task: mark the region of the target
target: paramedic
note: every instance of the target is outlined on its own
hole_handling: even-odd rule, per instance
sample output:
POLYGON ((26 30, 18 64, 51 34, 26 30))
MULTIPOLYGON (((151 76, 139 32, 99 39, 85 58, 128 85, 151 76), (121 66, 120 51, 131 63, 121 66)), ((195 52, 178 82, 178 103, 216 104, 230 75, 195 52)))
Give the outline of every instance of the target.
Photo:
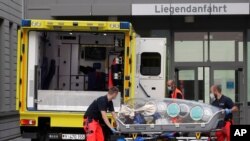
POLYGON ((167 85, 168 90, 169 94, 169 98, 178 99, 184 99, 184 97, 181 91, 182 90, 180 90, 177 88, 175 83, 174 80, 168 80, 167 85))
POLYGON ((225 110, 225 118, 223 122, 218 124, 219 128, 222 128, 222 131, 218 131, 216 132, 216 136, 218 141, 224 141, 226 137, 227 140, 225 141, 230 141, 230 126, 232 123, 232 112, 237 112, 238 110, 238 109, 233 102, 229 97, 225 96, 221 93, 221 87, 218 85, 213 85, 210 90, 211 90, 212 95, 216 98, 215 99, 212 103, 212 105, 223 109, 225 110))
POLYGON ((116 115, 114 111, 114 108, 112 100, 115 99, 118 94, 119 91, 117 87, 111 87, 109 90, 107 95, 99 97, 90 104, 84 116, 84 129, 86 133, 86 137, 87 141, 104 141, 104 137, 103 132, 101 125, 101 124, 105 124, 110 128, 113 133, 116 133, 117 131, 111 124, 108 119, 107 116, 107 111, 112 113, 111 114, 116 121, 116 115))

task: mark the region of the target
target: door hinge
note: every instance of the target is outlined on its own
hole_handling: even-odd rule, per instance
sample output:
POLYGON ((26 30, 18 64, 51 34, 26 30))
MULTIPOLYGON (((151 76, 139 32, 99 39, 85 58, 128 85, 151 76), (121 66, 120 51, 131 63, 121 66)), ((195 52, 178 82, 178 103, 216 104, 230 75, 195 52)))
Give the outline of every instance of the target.
POLYGON ((78 22, 73 22, 73 26, 78 26, 78 22))
POLYGON ((26 52, 25 51, 25 46, 26 45, 22 44, 22 53, 26 52))
POLYGON ((125 76, 125 80, 130 80, 130 76, 125 76))
POLYGON ((127 47, 127 56, 129 56, 129 47, 127 47))
POLYGON ((129 89, 125 89, 125 97, 129 97, 130 96, 129 93, 129 89))
POLYGON ((20 62, 22 62, 22 54, 20 57, 20 62))
POLYGON ((22 79, 20 77, 19 84, 22 85, 22 79))
POLYGON ((132 62, 132 59, 130 57, 129 59, 129 64, 133 63, 132 62))

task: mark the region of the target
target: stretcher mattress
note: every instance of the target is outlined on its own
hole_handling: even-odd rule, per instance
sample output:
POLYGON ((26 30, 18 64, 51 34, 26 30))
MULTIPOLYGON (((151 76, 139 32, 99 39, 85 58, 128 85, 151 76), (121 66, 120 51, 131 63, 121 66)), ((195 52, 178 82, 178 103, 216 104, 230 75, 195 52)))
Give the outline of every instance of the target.
POLYGON ((158 100, 146 99, 148 100, 142 99, 129 99, 126 103, 122 105, 120 111, 119 111, 117 120, 118 130, 123 133, 133 133, 156 132, 164 132, 168 131, 183 132, 208 132, 212 130, 216 129, 219 122, 224 120, 225 115, 223 110, 208 104, 193 101, 176 99, 165 99, 160 101, 158 100))

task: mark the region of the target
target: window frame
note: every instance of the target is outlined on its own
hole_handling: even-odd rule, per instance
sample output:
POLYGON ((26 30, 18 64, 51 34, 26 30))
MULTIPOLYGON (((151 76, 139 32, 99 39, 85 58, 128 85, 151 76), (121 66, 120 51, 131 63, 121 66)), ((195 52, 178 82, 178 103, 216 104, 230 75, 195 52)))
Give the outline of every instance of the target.
POLYGON ((140 74, 144 76, 159 76, 161 73, 161 68, 162 70, 161 66, 162 68, 161 62, 162 64, 162 57, 160 53, 158 52, 143 52, 142 54, 141 52, 140 63, 141 61, 140 68, 140 74), (142 72, 143 68, 142 70, 143 66, 142 65, 143 59, 143 54, 157 54, 158 56, 156 57, 159 57, 160 62, 159 63, 159 67, 158 65, 159 69, 159 71, 156 75, 156 73, 153 74, 145 73, 142 72))

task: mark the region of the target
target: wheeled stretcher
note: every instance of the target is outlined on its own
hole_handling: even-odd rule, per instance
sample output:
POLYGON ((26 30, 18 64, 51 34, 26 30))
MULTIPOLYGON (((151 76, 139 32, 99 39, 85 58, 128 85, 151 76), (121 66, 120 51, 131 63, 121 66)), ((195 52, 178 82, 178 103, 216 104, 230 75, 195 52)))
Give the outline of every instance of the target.
POLYGON ((219 123, 224 120, 225 114, 224 116, 224 112, 225 111, 211 105, 193 101, 185 100, 173 99, 155 100, 135 99, 131 99, 121 106, 121 108, 118 114, 117 123, 117 129, 122 133, 149 133, 178 132, 208 132, 216 130, 219 123))

